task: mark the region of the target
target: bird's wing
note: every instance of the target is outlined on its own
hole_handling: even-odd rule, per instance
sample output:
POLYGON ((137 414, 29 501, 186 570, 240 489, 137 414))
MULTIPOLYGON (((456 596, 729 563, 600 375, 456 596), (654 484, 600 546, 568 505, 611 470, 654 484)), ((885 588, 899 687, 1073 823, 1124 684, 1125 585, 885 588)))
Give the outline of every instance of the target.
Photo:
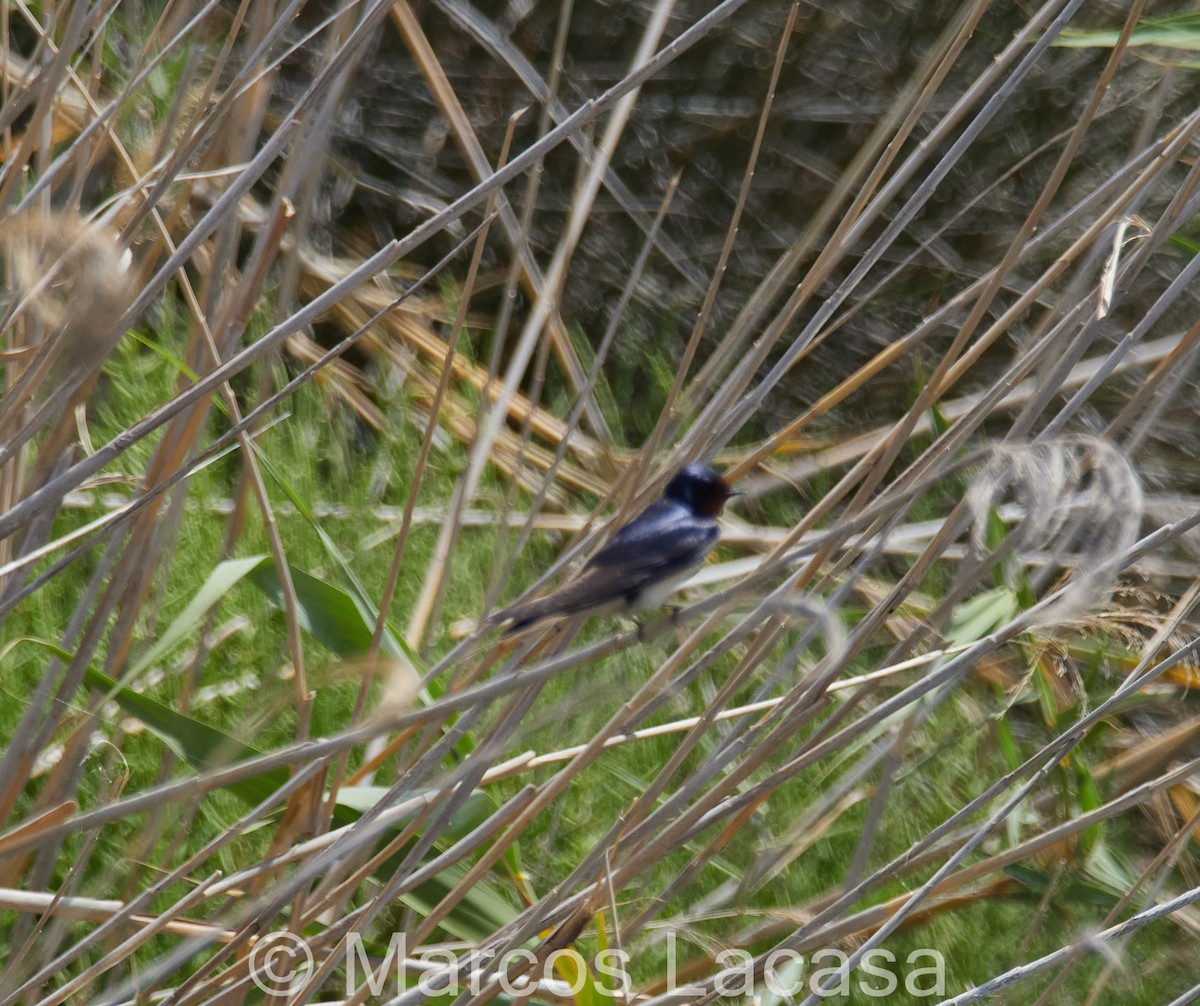
POLYGON ((618 532, 586 565, 584 574, 593 569, 608 571, 626 585, 624 590, 630 590, 698 561, 716 542, 719 533, 715 521, 689 516, 660 523, 635 521, 618 532))
POLYGON ((697 563, 715 543, 720 531, 712 520, 693 517, 689 515, 662 522, 636 520, 622 529, 588 562, 578 577, 546 597, 508 609, 498 617, 510 619, 518 626, 549 616, 575 613, 638 593, 643 587, 697 563))

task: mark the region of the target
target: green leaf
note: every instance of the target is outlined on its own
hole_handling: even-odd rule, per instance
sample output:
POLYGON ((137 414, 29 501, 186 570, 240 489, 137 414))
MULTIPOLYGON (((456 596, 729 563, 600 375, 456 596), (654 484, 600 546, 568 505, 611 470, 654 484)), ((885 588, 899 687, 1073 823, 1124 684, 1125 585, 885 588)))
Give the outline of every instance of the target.
POLYGON ((995 719, 995 728, 998 745, 1004 757, 1009 771, 1014 771, 1019 767, 1022 761, 1009 721, 1007 713, 995 719))
MULTIPOLYGON (((1015 862, 1012 866, 1004 868, 1004 873, 1026 889, 1029 896, 1041 900, 1050 889, 1051 881, 1055 884, 1054 895, 1057 904, 1064 905, 1070 904, 1092 906, 1107 909, 1113 908, 1133 883, 1132 878, 1128 878, 1125 886, 1116 886, 1111 882, 1116 878, 1081 880, 1076 876, 1059 876, 1052 878, 1048 872, 1015 862)), ((1088 865, 1087 873, 1091 875, 1091 869, 1088 865)))
POLYGON ((956 606, 951 617, 951 623, 947 633, 947 641, 954 646, 976 642, 1011 621, 1020 609, 1016 595, 1008 586, 999 586, 983 592, 956 606))
MULTIPOLYGON (((167 349, 159 340, 150 338, 132 329, 129 333, 129 337, 167 362, 179 372, 192 381, 198 380, 199 376, 196 371, 189 366, 184 359, 167 349)), ((226 404, 219 397, 214 400, 224 409, 226 404)))
POLYGON ((227 560, 218 564, 183 611, 175 618, 163 634, 129 669, 130 677, 135 678, 158 661, 196 627, 213 607, 239 582, 265 560, 270 561, 268 556, 259 555, 245 558, 227 560))
MULTIPOLYGON (((165 704, 142 694, 90 666, 84 669, 83 680, 85 685, 103 694, 105 701, 112 700, 129 715, 134 716, 190 766, 198 771, 223 766, 233 762, 261 755, 261 751, 188 715, 178 712, 165 704)), ((252 805, 259 803, 287 781, 286 768, 274 768, 255 776, 230 783, 223 787, 252 805)), ((72 654, 52 644, 30 637, 24 637, 21 641, 34 642, 54 652, 63 660, 71 660, 72 654)))
POLYGON ((1119 895, 1124 895, 1133 889, 1136 883, 1136 878, 1117 857, 1106 843, 1100 842, 1093 848, 1085 863, 1085 869, 1089 877, 1106 889, 1119 895))
MULTIPOLYGON (((345 658, 359 657, 368 653, 374 627, 370 606, 360 602, 351 593, 288 564, 298 605, 300 625, 329 650, 345 658)), ((277 608, 284 609, 282 590, 273 560, 268 559, 253 569, 248 577, 277 608)), ((413 651, 389 626, 385 626, 381 642, 381 651, 391 659, 407 663, 420 673, 423 664, 413 651)), ((456 740, 455 751, 459 757, 466 757, 474 748, 474 740, 468 733, 456 740)), ((428 705, 434 698, 427 689, 422 689, 417 698, 428 705)))
POLYGON ((589 970, 575 954, 559 954, 554 957, 554 969, 561 980, 567 983, 571 990, 579 989, 574 998, 576 1006, 593 1006, 602 1000, 603 992, 597 989, 597 985, 589 970))
POLYGON ((999 548, 1009 533, 1009 528, 1002 518, 997 508, 993 506, 988 509, 986 533, 985 538, 988 548, 994 550, 999 548))
POLYGON ((932 403, 928 410, 928 414, 932 433, 935 438, 939 437, 949 429, 951 424, 937 403, 932 403))
MULTIPOLYGON (((305 498, 296 490, 271 461, 256 445, 256 455, 263 469, 269 473, 301 516, 309 523, 340 572, 342 580, 348 587, 348 591, 343 591, 357 609, 362 622, 372 631, 379 608, 357 577, 354 571, 332 539, 320 524, 305 498)), ((405 657, 413 667, 422 673, 426 670, 420 657, 409 647, 405 641, 385 625, 381 646, 384 652, 396 658, 405 657)))
POLYGON ((1003 872, 1026 888, 1030 896, 1040 900, 1049 889, 1052 881, 1055 885, 1054 893, 1058 903, 1101 907, 1109 910, 1117 904, 1120 893, 1127 891, 1128 887, 1119 889, 1117 894, 1108 889, 1108 885, 1087 880, 1060 877, 1054 878, 1045 871, 1018 863, 1005 868, 1003 872))
MULTIPOLYGON (((1192 12, 1142 20, 1134 29, 1128 43, 1130 47, 1153 46, 1191 51, 1200 51, 1200 15, 1192 12)), ((1064 29, 1052 44, 1059 47, 1088 48, 1113 48, 1117 43, 1121 33, 1121 29, 1086 30, 1064 29)))
MULTIPOLYGON (((472 790, 461 808, 452 816, 443 833, 446 845, 458 840, 483 823, 497 808, 493 798, 483 790, 472 790)), ((342 787, 338 792, 337 806, 349 813, 345 823, 351 823, 378 803, 389 791, 388 787, 368 785, 342 787)), ((405 825, 418 814, 415 808, 410 816, 399 819, 398 826, 405 825)), ((398 801, 403 801, 416 794, 403 794, 398 801)))
MULTIPOLYGON (((90 687, 111 697, 124 711, 138 719, 191 766, 198 771, 224 766, 230 763, 258 756, 262 752, 221 731, 127 687, 100 671, 89 667, 84 671, 84 681, 90 687)), ((233 782, 224 787, 252 805, 258 804, 286 782, 288 775, 286 768, 273 768, 249 778, 233 782)))
POLYGON ((790 998, 785 998, 777 989, 801 989, 804 984, 805 961, 802 957, 785 958, 785 963, 776 967, 774 981, 767 981, 755 986, 753 1000, 761 1006, 783 1006, 794 1001, 790 998))
MULTIPOLYGON (((1074 771, 1080 812, 1087 813, 1101 807, 1103 800, 1085 756, 1077 749, 1071 754, 1071 766, 1074 771)), ((1080 834, 1079 839, 1080 847, 1085 856, 1090 854, 1103 837, 1104 823, 1101 821, 1087 827, 1080 834)))
MULTIPOLYGON (((513 920, 516 914, 507 901, 488 883, 478 880, 460 898, 440 923, 441 928, 456 938, 472 943, 479 943, 513 920)), ((423 917, 431 914, 434 908, 456 886, 466 877, 467 868, 456 865, 444 870, 414 890, 401 895, 399 900, 423 917)), ((392 870, 385 864, 375 871, 375 876, 383 880, 390 879, 392 870)), ((388 860, 393 870, 397 859, 388 860)))
MULTIPOLYGON (((344 591, 289 564, 289 568, 298 606, 297 613, 301 626, 329 650, 345 658, 362 656, 369 651, 373 628, 364 617, 352 598, 344 591)), ((281 584, 273 560, 269 559, 251 571, 250 579, 266 596, 270 602, 282 610, 285 606, 281 584)), ((395 657, 396 651, 389 646, 386 639, 382 647, 395 657)))
POLYGON ((1057 699, 1041 667, 1035 666, 1031 675, 1034 685, 1043 719, 1048 728, 1055 729, 1059 718, 1057 699))
POLYGON ((1200 244, 1187 237, 1177 234, 1169 237, 1168 242, 1193 257, 1200 253, 1200 244))

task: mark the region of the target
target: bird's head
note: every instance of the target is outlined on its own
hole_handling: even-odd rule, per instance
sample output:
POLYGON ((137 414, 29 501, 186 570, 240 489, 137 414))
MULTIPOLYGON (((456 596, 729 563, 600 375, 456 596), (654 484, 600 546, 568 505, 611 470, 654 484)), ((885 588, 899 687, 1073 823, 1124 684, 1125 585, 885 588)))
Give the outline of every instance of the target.
POLYGON ((687 506, 697 516, 715 516, 721 513, 724 504, 729 497, 736 494, 736 490, 712 468, 699 463, 690 463, 671 479, 664 492, 664 497, 687 506))

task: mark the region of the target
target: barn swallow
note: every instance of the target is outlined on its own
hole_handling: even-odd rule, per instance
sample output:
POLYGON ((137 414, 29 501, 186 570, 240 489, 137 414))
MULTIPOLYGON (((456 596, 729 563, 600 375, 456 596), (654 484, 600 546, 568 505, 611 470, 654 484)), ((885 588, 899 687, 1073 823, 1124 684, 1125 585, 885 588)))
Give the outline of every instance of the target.
POLYGON ((717 542, 719 534, 717 519, 727 499, 737 492, 710 467, 696 463, 685 466, 665 487, 663 496, 626 525, 620 528, 574 579, 547 597, 505 609, 494 616, 494 623, 509 621, 508 633, 519 630, 543 619, 565 615, 604 615, 659 607, 693 572, 717 542))

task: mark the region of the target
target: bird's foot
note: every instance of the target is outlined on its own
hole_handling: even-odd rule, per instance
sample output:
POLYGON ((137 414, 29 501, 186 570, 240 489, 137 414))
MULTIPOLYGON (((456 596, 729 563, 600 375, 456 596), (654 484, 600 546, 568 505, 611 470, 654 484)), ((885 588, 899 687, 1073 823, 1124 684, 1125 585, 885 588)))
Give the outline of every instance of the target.
MULTIPOLYGON (((681 627, 683 623, 681 618, 682 608, 677 605, 667 605, 665 608, 668 617, 672 626, 676 628, 681 627)), ((639 642, 645 642, 647 639, 647 633, 651 625, 651 621, 645 621, 635 618, 633 619, 637 632, 637 638, 639 642)))

